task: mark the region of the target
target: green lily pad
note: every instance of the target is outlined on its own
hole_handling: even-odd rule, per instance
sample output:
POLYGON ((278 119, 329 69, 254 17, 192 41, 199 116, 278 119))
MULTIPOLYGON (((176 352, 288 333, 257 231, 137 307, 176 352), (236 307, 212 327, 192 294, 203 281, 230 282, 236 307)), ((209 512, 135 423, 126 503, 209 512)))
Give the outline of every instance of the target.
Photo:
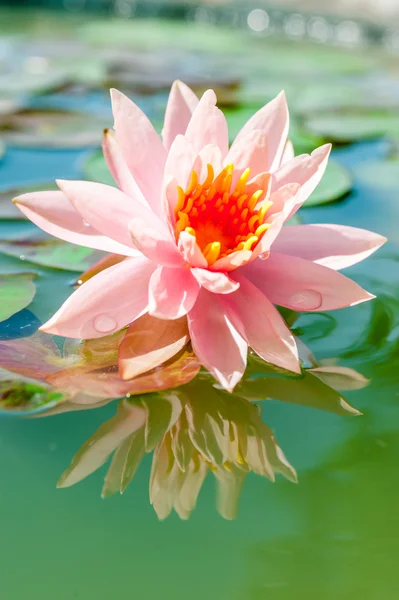
POLYGON ((324 114, 320 114, 305 121, 305 128, 309 133, 320 136, 328 140, 346 143, 358 140, 373 139, 386 135, 390 137, 399 137, 399 114, 368 112, 362 112, 355 114, 350 113, 324 114))
POLYGON ((3 117, 0 121, 0 129, 6 142, 15 146, 30 147, 61 148, 78 148, 96 145, 100 145, 103 129, 110 123, 89 114, 63 110, 33 109, 31 110, 24 110, 14 114, 3 117))
POLYGON ((83 166, 83 171, 86 178, 93 181, 109 185, 115 186, 115 183, 111 174, 101 151, 96 151, 88 157, 83 166))
POLYGON ((10 379, 0 381, 0 410, 4 410, 12 412, 24 413, 28 411, 36 411, 41 408, 47 406, 52 406, 58 403, 63 398, 62 394, 48 387, 29 382, 21 381, 10 379))
POLYGON ((52 268, 77 272, 82 272, 87 270, 104 256, 102 252, 88 248, 78 246, 57 240, 50 239, 48 240, 32 240, 21 242, 0 242, 0 253, 15 257, 25 261, 52 268))
POLYGON ((315 206, 329 203, 337 200, 349 193, 352 187, 352 178, 349 171, 339 163, 333 160, 330 160, 324 175, 316 189, 307 200, 304 206, 307 207, 315 206))
POLYGON ((1 299, 0 306, 0 321, 3 321, 9 318, 13 315, 27 307, 32 301, 36 291, 36 287, 33 281, 35 274, 33 273, 21 273, 19 274, 12 274, 0 275, 0 295, 1 299))

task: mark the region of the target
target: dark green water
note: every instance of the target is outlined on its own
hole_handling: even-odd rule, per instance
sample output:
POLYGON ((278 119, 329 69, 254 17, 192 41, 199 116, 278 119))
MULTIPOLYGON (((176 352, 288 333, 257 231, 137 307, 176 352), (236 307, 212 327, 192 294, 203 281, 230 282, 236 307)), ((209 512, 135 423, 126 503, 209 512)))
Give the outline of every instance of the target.
MULTIPOLYGON (((301 315, 295 327, 319 359, 337 359, 340 365, 352 367, 371 380, 368 387, 344 394, 364 415, 358 417, 338 416, 299 404, 294 385, 287 401, 270 400, 263 402, 263 421, 274 431, 288 459, 298 471, 298 486, 278 476, 274 484, 250 473, 243 489, 237 520, 225 520, 216 512, 214 480, 208 475, 191 518, 182 522, 175 513, 161 523, 147 500, 150 463, 148 455, 125 494, 105 500, 100 499, 104 468, 73 488, 57 490, 55 484, 78 448, 104 421, 115 414, 115 405, 41 419, 26 420, 8 415, 0 416, 0 505, 2 518, 0 597, 9 600, 28 598, 36 600, 102 600, 107 598, 247 600, 270 599, 333 600, 337 599, 394 600, 398 597, 397 566, 399 555, 399 368, 398 355, 399 323, 399 227, 399 170, 396 163, 387 163, 388 143, 382 140, 336 149, 334 158, 349 168, 354 177, 353 192, 342 201, 301 211, 303 222, 331 222, 369 228, 389 237, 391 241, 373 257, 345 272, 379 297, 372 302, 328 315, 301 315)), ((40 183, 58 178, 82 178, 83 151, 16 148, 11 145, 0 164, 1 186, 40 183)), ((74 274, 42 268, 36 297, 28 310, 43 322, 70 293, 74 274)), ((3 221, 0 225, 0 237, 23 236, 30 226, 3 221)), ((0 257, 3 272, 27 269, 18 259, 0 257)), ((0 324, 1 339, 22 334, 17 325, 11 333, 9 324, 0 324)), ((56 99, 67 104, 73 100, 66 95, 56 99)), ((272 395, 265 383, 264 397, 272 395)), ((89 101, 102 104, 97 95, 89 101)))

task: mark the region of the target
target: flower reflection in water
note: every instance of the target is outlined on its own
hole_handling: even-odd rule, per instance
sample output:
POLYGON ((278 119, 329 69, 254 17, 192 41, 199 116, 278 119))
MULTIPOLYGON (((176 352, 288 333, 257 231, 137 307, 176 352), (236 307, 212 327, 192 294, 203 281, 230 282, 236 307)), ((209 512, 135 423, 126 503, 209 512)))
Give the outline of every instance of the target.
POLYGON ((125 491, 145 455, 153 452, 150 486, 150 500, 160 519, 166 518, 174 509, 182 519, 187 519, 195 507, 205 477, 210 473, 215 477, 217 486, 217 509, 224 518, 231 519, 236 516, 240 494, 247 474, 251 471, 274 482, 277 473, 292 481, 296 481, 296 470, 287 460, 272 431, 263 421, 259 402, 270 399, 304 405, 342 415, 359 415, 359 411, 348 403, 338 390, 363 388, 369 382, 354 370, 331 363, 320 365, 307 347, 300 343, 302 374, 293 374, 273 366, 250 353, 246 374, 233 394, 227 392, 206 372, 201 371, 187 338, 185 324, 176 322, 173 329, 166 327, 164 331, 154 327, 148 314, 137 322, 135 331, 128 329, 104 338, 89 340, 65 340, 61 351, 51 336, 38 332, 27 338, 0 342, 0 408, 31 416, 49 416, 63 412, 97 408, 120 397, 116 415, 101 426, 76 454, 71 465, 60 479, 59 487, 68 487, 82 480, 98 469, 113 455, 104 483, 103 497, 125 491), (128 345, 130 356, 123 367, 134 377, 128 380, 122 379, 118 370, 118 353, 120 367, 122 343, 128 345))
MULTIPOLYGON (((236 516, 240 494, 248 472, 253 472, 274 481, 276 474, 281 474, 291 481, 296 481, 296 470, 287 460, 271 429, 263 422, 260 407, 256 402, 269 398, 311 406, 341 415, 354 415, 361 414, 336 391, 310 370, 304 371, 301 376, 289 376, 263 363, 251 360, 247 377, 242 384, 242 395, 228 393, 213 386, 210 378, 202 374, 190 383, 174 390, 144 395, 119 401, 117 415, 104 423, 80 449, 58 483, 59 487, 68 487, 82 480, 103 465, 113 453, 113 457, 104 482, 103 497, 124 492, 146 453, 153 453, 150 481, 150 499, 160 519, 166 518, 174 509, 182 519, 187 519, 195 507, 200 490, 207 474, 212 473, 217 481, 217 509, 224 518, 231 519, 236 516)), ((332 381, 346 382, 348 387, 366 385, 367 381, 351 369, 344 369, 344 379, 339 366, 334 374, 332 366, 328 371, 332 381)))

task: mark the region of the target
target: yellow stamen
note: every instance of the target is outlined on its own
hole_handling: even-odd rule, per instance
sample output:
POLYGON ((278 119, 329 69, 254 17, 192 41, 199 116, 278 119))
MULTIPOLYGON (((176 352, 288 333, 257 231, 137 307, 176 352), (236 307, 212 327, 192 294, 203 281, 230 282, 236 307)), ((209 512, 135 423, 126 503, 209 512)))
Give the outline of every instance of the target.
POLYGON ((229 472, 231 472, 232 469, 231 468, 230 464, 226 461, 223 466, 224 466, 225 470, 229 472))
POLYGON ((219 242, 212 242, 207 245, 203 251, 204 256, 207 261, 209 265, 213 264, 219 257, 221 249, 221 243, 219 242))
POLYGON ((211 185, 214 179, 214 170, 211 164, 207 164, 207 176, 205 180, 202 185, 202 187, 206 189, 207 188, 211 185))
POLYGON ((259 215, 254 214, 249 220, 248 223, 248 227, 251 232, 253 232, 255 227, 255 225, 258 221, 259 219, 259 215))
POLYGON ((235 214, 237 210, 237 206, 235 205, 234 205, 230 208, 229 213, 231 216, 235 216, 233 215, 235 214))
POLYGON ((243 221, 247 221, 246 220, 248 213, 248 208, 245 208, 241 213, 241 218, 243 221))
POLYGON ((185 229, 189 224, 189 218, 187 214, 181 211, 178 212, 179 221, 182 225, 182 226, 181 230, 185 229))
POLYGON ((185 231, 194 237, 196 237, 196 233, 194 229, 191 227, 187 227, 186 226, 185 231))
POLYGON ((179 186, 177 186, 177 190, 178 198, 177 203, 175 209, 175 214, 176 214, 183 208, 185 201, 185 193, 183 189, 179 186))
POLYGON ((192 197, 188 197, 187 200, 185 207, 181 211, 188 214, 191 210, 193 206, 194 202, 193 198, 192 197))
POLYGON ((245 195, 241 195, 237 201, 237 205, 239 209, 240 210, 241 210, 245 201, 247 200, 248 196, 247 194, 243 194, 245 195))
POLYGON ((198 178, 197 173, 193 170, 191 174, 191 176, 188 188, 186 190, 186 195, 189 195, 197 186, 198 182, 198 178))
POLYGON ((252 195, 250 201, 249 199, 248 206, 251 211, 253 211, 254 210, 256 205, 258 202, 260 197, 263 195, 264 191, 264 190, 259 189, 261 190, 258 190, 252 195))
POLYGON ((258 242, 258 238, 256 235, 252 235, 244 244, 243 249, 246 250, 251 250, 253 245, 257 242, 258 242))
POLYGON ((233 195, 238 197, 243 191, 245 187, 249 177, 250 173, 250 169, 248 167, 242 174, 237 183, 234 190, 233 195))
POLYGON ((265 223, 265 224, 260 225, 256 230, 254 235, 258 237, 258 238, 266 231, 270 228, 270 224, 269 223, 265 223))
POLYGON ((259 210, 259 223, 261 224, 263 221, 266 213, 273 203, 269 201, 262 204, 262 205, 259 210))

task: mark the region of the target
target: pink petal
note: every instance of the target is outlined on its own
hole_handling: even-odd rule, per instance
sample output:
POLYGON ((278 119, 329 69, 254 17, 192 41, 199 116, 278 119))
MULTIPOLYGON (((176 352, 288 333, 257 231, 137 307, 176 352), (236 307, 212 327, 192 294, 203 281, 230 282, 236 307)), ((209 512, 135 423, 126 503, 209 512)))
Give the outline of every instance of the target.
POLYGON ((267 171, 269 150, 268 149, 268 138, 266 132, 259 130, 251 130, 244 136, 240 137, 239 141, 233 144, 225 160, 225 164, 234 164, 234 176, 232 186, 234 186, 237 180, 241 175, 245 169, 250 168, 252 177, 260 173, 267 171))
POLYGON ((366 230, 347 226, 327 224, 312 224, 310 225, 290 225, 283 227, 273 247, 273 251, 283 254, 299 257, 325 266, 337 270, 348 267, 365 259, 383 245, 387 239, 382 236, 366 230))
POLYGON ((275 170, 280 164, 287 138, 289 126, 289 116, 287 104, 284 92, 281 92, 277 97, 266 105, 260 110, 246 123, 237 136, 232 146, 232 150, 236 144, 241 144, 248 134, 254 130, 260 130, 266 134, 268 149, 268 163, 264 165, 262 170, 271 172, 275 170))
POLYGON ((199 267, 206 268, 208 265, 207 261, 198 245, 194 236, 185 231, 182 231, 179 236, 178 247, 184 259, 190 266, 195 267, 199 267))
POLYGON ((219 272, 215 272, 200 268, 193 268, 190 270, 200 285, 209 291, 216 294, 230 294, 239 288, 239 284, 224 273, 219 272))
POLYGON ((219 147, 223 156, 226 156, 228 149, 228 131, 226 119, 223 113, 215 106, 216 102, 216 96, 213 90, 207 90, 203 95, 193 113, 185 134, 186 138, 190 141, 199 154, 203 147, 209 144, 213 144, 219 147))
POLYGON ((223 158, 222 153, 219 147, 213 144, 208 144, 201 150, 199 154, 199 158, 201 163, 201 168, 198 174, 200 183, 202 183, 206 178, 208 173, 207 168, 208 164, 212 165, 215 174, 217 175, 222 170, 223 166, 223 158))
POLYGON ((206 290, 202 289, 193 308, 188 315, 188 323, 193 350, 202 364, 227 390, 232 391, 242 377, 246 367, 247 355, 247 344, 234 328, 228 319, 219 301, 219 297, 206 290))
POLYGON ((129 231, 128 224, 134 217, 141 218, 150 227, 170 235, 166 226, 149 208, 129 197, 119 190, 113 187, 98 183, 78 181, 58 181, 57 183, 68 199, 87 223, 108 237, 126 245, 132 247, 133 243, 129 231))
POLYGON ((178 185, 182 187, 185 190, 189 182, 198 154, 188 139, 182 135, 178 135, 175 139, 172 144, 166 161, 164 178, 167 183, 171 179, 175 179, 178 185))
POLYGON ((252 259, 253 252, 249 250, 242 250, 233 252, 227 256, 217 260, 208 268, 212 271, 232 271, 244 265, 252 259))
POLYGON ((281 160, 281 165, 282 165, 294 159, 295 158, 295 154, 294 147, 291 141, 288 139, 285 146, 281 160))
POLYGON ((279 254, 272 252, 268 259, 263 261, 257 260, 244 267, 242 273, 249 279, 267 296, 272 303, 289 308, 296 311, 324 311, 337 309, 355 305, 373 298, 374 296, 365 291, 357 284, 336 271, 303 259, 279 254))
POLYGON ((223 297, 222 301, 227 311, 228 316, 232 323, 253 350, 262 358, 268 362, 290 371, 301 372, 295 340, 278 311, 262 292, 237 271, 234 276, 240 284, 240 288, 236 293, 223 297))
POLYGON ((187 314, 192 308, 197 298, 200 287, 188 268, 176 269, 161 266, 155 271, 151 277, 149 288, 149 311, 150 315, 163 319, 177 319, 187 314))
POLYGON ((164 145, 168 151, 177 135, 185 133, 193 112, 199 101, 194 92, 186 85, 180 81, 175 81, 172 85, 166 109, 163 132, 162 133, 164 145))
POLYGON ((137 256, 138 252, 130 247, 126 246, 106 237, 89 225, 61 191, 46 191, 23 194, 13 201, 27 217, 36 225, 46 232, 60 239, 79 245, 117 254, 137 256))
POLYGON ((290 219, 311 194, 317 186, 321 179, 325 171, 331 149, 331 144, 327 144, 318 148, 309 155, 301 155, 286 163, 273 174, 272 192, 287 184, 292 183, 299 183, 301 187, 294 206, 287 218, 290 219))
POLYGON ((126 162, 134 178, 146 199, 155 212, 161 213, 160 205, 161 197, 162 180, 167 153, 158 134, 147 117, 135 103, 114 88, 111 92, 112 105, 115 123, 116 135, 126 162))
POLYGON ((156 227, 148 224, 147 220, 140 217, 134 217, 129 223, 129 230, 134 246, 150 260, 154 261, 155 263, 171 267, 175 267, 184 266, 184 260, 169 232, 163 227, 156 227))
POLYGON ((268 218, 269 210, 266 214, 266 222, 270 223, 270 227, 264 234, 260 241, 253 251, 253 258, 269 251, 272 245, 278 237, 281 231, 288 214, 289 214, 296 200, 299 188, 299 184, 287 184, 274 193, 270 197, 270 201, 272 205, 270 209, 271 216, 268 218))
POLYGON ((123 379, 127 380, 149 371, 166 362, 178 353, 189 342, 189 335, 186 317, 170 321, 158 319, 147 314, 134 321, 129 328, 119 348, 119 371, 123 379))
POLYGON ((127 165, 113 130, 107 129, 104 133, 102 145, 103 153, 109 169, 119 189, 123 191, 127 195, 133 198, 143 204, 148 205, 140 189, 134 179, 127 165))
POLYGON ((130 258, 101 272, 83 284, 70 296, 55 315, 39 329, 45 332, 72 338, 96 338, 108 335, 122 328, 133 321, 146 310, 148 302, 148 284, 155 265, 142 256, 135 258, 130 258))

